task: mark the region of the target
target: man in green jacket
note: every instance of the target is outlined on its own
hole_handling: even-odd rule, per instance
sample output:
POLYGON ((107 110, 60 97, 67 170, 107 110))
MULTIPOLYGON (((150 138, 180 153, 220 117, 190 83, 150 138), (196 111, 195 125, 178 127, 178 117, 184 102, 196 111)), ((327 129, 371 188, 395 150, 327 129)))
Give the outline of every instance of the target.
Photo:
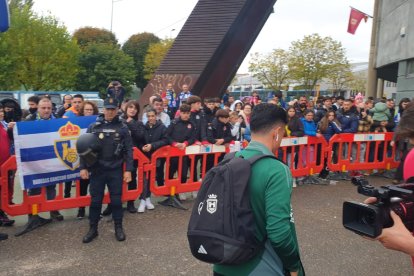
MULTIPOLYGON (((260 241, 265 241, 264 249, 252 259, 244 264, 236 265, 214 265, 214 275, 236 276, 245 275, 258 275, 262 276, 273 275, 305 275, 300 259, 299 250, 294 223, 293 212, 291 207, 292 177, 289 168, 280 161, 270 158, 265 158, 258 161, 253 165, 249 182, 251 206, 255 217, 256 238, 260 241)), ((281 108, 271 104, 264 103, 256 106, 253 111, 250 124, 252 139, 250 145, 240 154, 247 159, 259 154, 267 154, 272 155, 279 147, 285 132, 285 126, 287 121, 286 112, 281 108)))

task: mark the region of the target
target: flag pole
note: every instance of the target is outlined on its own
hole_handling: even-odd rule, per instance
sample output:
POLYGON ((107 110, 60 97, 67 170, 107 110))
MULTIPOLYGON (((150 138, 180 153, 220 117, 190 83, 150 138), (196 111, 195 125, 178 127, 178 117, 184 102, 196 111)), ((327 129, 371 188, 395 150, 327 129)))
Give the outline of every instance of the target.
POLYGON ((362 11, 351 6, 350 7, 350 8, 355 10, 371 18, 372 18, 374 17, 362 11))

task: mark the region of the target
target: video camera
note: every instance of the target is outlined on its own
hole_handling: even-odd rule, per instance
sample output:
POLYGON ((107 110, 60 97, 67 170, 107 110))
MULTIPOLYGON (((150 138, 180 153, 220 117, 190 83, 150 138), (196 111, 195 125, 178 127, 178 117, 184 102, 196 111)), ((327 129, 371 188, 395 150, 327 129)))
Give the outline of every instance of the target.
POLYGON ((389 185, 376 188, 370 184, 364 177, 354 177, 351 182, 358 187, 358 193, 371 197, 376 197, 377 201, 373 204, 368 204, 351 201, 344 202, 343 207, 343 226, 347 229, 364 236, 375 238, 381 234, 383 228, 387 228, 393 226, 393 221, 389 214, 391 210, 398 214, 407 228, 412 232, 414 228, 414 184, 389 185))

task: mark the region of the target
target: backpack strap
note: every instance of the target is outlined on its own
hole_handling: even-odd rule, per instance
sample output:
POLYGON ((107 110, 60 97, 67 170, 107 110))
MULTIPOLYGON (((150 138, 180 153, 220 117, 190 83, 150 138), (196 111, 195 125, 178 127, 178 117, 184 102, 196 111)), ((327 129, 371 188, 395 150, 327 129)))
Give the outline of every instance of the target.
POLYGON ((247 159, 250 163, 252 165, 256 162, 264 158, 270 158, 280 161, 280 160, 273 155, 265 154, 258 154, 260 155, 256 155, 248 159, 247 159))
MULTIPOLYGON (((271 158, 283 163, 282 161, 273 155, 265 154, 259 154, 245 160, 250 161, 250 165, 252 165, 256 162, 264 158, 271 158)), ((245 159, 243 158, 246 158, 242 155, 237 156, 235 155, 239 152, 232 152, 227 154, 226 154, 222 162, 225 163, 229 162, 230 160, 235 158, 237 157, 245 159)))

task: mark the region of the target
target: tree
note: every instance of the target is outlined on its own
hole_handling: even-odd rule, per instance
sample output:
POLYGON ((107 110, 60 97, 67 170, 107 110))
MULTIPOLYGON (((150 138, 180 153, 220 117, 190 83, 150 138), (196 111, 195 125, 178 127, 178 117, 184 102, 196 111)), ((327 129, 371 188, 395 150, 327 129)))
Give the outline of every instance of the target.
POLYGON ((128 56, 120 49, 116 45, 104 43, 92 43, 83 48, 79 59, 79 63, 81 68, 77 78, 77 82, 76 89, 82 91, 100 91, 102 96, 103 96, 110 81, 117 80, 121 82, 126 89, 134 81, 135 73, 134 65, 132 57, 128 56))
POLYGON ((113 33, 105 29, 101 29, 92 27, 84 27, 79 29, 74 32, 73 37, 76 38, 78 44, 82 49, 91 43, 106 43, 114 45, 117 45, 118 41, 113 33))
POLYGON ((122 49, 123 51, 134 59, 134 63, 136 72, 135 82, 136 86, 142 89, 146 87, 148 80, 144 76, 144 65, 145 57, 149 47, 153 43, 157 43, 161 40, 158 37, 151 33, 143 32, 145 33, 134 34, 123 44, 122 49))
POLYGON ((347 85, 352 79, 353 78, 352 73, 349 62, 345 62, 347 63, 334 65, 330 68, 328 75, 329 82, 331 83, 333 90, 333 92, 337 92, 341 91, 345 89, 347 85))
POLYGON ((12 1, 10 9, 11 17, 11 26, 8 31, 0 35, 0 88, 10 90, 14 90, 23 88, 26 90, 61 90, 73 88, 78 70, 77 60, 79 52, 79 48, 66 29, 52 16, 39 17, 31 11, 32 1, 12 1))
POLYGON ((166 39, 164 40, 159 41, 161 42, 155 43, 150 45, 146 57, 145 55, 144 68, 144 76, 146 80, 149 80, 153 75, 161 63, 163 59, 171 47, 174 41, 173 39, 166 39))
POLYGON ((328 78, 330 71, 337 66, 348 63, 347 59, 345 55, 345 51, 340 42, 335 41, 330 37, 322 37, 317 34, 313 34, 304 37, 303 39, 292 42, 290 49, 290 57, 289 67, 291 71, 293 79, 299 81, 308 90, 312 90, 318 82, 324 78, 328 78))
POLYGON ((290 70, 288 66, 289 60, 289 53, 282 49, 275 49, 270 53, 266 55, 262 55, 258 53, 254 53, 251 58, 249 66, 249 71, 262 82, 266 86, 275 90, 281 90, 282 86, 286 85, 291 76, 290 70))
POLYGON ((356 74, 352 74, 350 79, 348 83, 347 84, 347 88, 351 91, 357 93, 362 92, 360 93, 365 94, 367 87, 367 77, 366 75, 356 74))

